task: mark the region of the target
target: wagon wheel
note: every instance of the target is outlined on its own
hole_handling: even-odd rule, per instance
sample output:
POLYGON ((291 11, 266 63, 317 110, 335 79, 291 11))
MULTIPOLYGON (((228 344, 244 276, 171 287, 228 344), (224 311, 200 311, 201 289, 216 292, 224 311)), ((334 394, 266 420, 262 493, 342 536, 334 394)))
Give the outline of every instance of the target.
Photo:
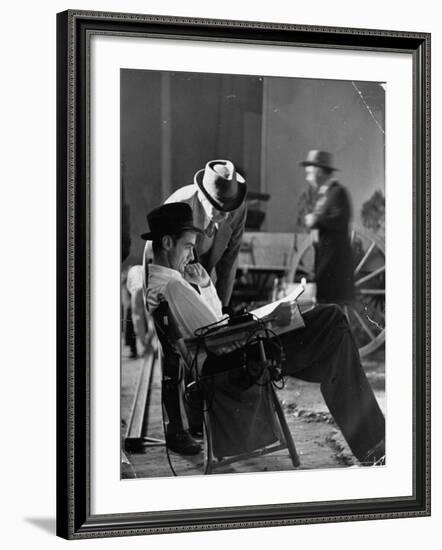
MULTIPOLYGON (((385 248, 382 240, 364 229, 354 228, 351 235, 351 240, 354 258, 355 300, 343 306, 348 318, 359 349, 360 356, 363 357, 376 350, 385 340, 385 248)), ((294 255, 291 273, 291 280, 300 281, 303 276, 310 282, 314 282, 314 250, 312 237, 307 235, 298 248, 294 255)))

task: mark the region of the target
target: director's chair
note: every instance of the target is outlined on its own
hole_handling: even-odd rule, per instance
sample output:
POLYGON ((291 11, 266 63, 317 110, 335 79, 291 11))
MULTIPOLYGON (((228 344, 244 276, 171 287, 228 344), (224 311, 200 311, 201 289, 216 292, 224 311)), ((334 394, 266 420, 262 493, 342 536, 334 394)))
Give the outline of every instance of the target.
MULTIPOLYGON (((166 301, 164 299, 153 315, 158 337, 163 349, 164 361, 172 361, 181 369, 182 364, 188 375, 194 377, 189 387, 196 388, 193 401, 199 404, 203 411, 204 453, 204 474, 210 474, 216 469, 236 462, 258 457, 286 449, 294 467, 298 467, 300 463, 294 442, 272 380, 272 363, 267 356, 268 352, 254 321, 249 321, 233 326, 222 327, 201 337, 185 342, 166 301), (233 341, 237 347, 239 341, 253 348, 253 360, 247 368, 241 367, 228 368, 229 355, 225 352, 230 349, 233 341), (213 359, 205 363, 202 369, 198 366, 204 362, 198 360, 201 353, 213 359), (212 371, 210 364, 219 366, 212 371)), ((241 346, 234 354, 241 354, 241 346)))

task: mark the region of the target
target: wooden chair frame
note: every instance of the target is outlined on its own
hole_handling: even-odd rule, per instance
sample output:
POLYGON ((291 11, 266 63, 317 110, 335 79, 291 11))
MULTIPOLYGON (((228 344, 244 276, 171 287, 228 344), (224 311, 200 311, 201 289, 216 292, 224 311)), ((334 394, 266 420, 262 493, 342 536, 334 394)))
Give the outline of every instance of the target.
MULTIPOLYGON (((278 443, 256 449, 256 450, 224 458, 216 458, 213 454, 213 435, 211 424, 210 416, 208 412, 208 402, 204 402, 204 468, 204 474, 211 474, 214 470, 227 465, 252 458, 256 458, 282 450, 287 449, 292 463, 295 468, 300 465, 299 457, 297 453, 295 444, 282 408, 273 384, 269 382, 268 386, 270 394, 270 400, 281 437, 278 443)), ((178 352, 186 368, 189 370, 191 366, 189 360, 192 355, 182 338, 172 343, 174 350, 178 352)), ((168 316, 167 327, 176 326, 176 322, 173 318, 172 312, 168 308, 168 316)), ((264 347, 260 341, 261 358, 264 365, 267 362, 264 347)), ((163 326, 159 328, 167 338, 167 328, 163 326)), ((155 317, 155 326, 159 321, 155 317)))

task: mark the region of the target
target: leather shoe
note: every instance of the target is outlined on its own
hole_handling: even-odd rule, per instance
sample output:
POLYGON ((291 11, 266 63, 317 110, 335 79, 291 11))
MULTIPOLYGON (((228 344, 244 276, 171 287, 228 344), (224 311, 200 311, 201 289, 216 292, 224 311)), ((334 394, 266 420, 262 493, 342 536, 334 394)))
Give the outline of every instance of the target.
POLYGON ((201 438, 203 437, 203 428, 202 424, 190 424, 189 427, 189 431, 192 437, 201 438))
POLYGON ((166 433, 166 445, 168 449, 179 454, 186 455, 195 455, 201 452, 202 448, 200 444, 196 441, 193 438, 187 430, 182 430, 176 432, 166 433))

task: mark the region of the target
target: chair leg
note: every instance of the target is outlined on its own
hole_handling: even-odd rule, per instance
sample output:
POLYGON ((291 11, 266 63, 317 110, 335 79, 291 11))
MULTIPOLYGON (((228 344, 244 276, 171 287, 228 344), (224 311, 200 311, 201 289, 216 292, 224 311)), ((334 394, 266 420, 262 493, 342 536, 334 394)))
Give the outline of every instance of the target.
POLYGON ((292 463, 294 467, 298 467, 300 465, 300 461, 292 435, 289 428, 281 405, 275 390, 273 386, 271 386, 271 392, 274 405, 285 440, 291 459, 292 463))
POLYGON ((184 397, 186 389, 186 383, 184 377, 184 369, 182 364, 180 364, 179 378, 181 380, 179 388, 179 403, 182 426, 184 430, 189 430, 189 423, 184 400, 184 397))
MULTIPOLYGON (((212 438, 212 435, 209 416, 208 412, 204 412, 203 428, 204 446, 204 474, 207 475, 212 473, 213 467, 212 438)), ((206 407, 206 403, 204 401, 204 407, 206 407)))

